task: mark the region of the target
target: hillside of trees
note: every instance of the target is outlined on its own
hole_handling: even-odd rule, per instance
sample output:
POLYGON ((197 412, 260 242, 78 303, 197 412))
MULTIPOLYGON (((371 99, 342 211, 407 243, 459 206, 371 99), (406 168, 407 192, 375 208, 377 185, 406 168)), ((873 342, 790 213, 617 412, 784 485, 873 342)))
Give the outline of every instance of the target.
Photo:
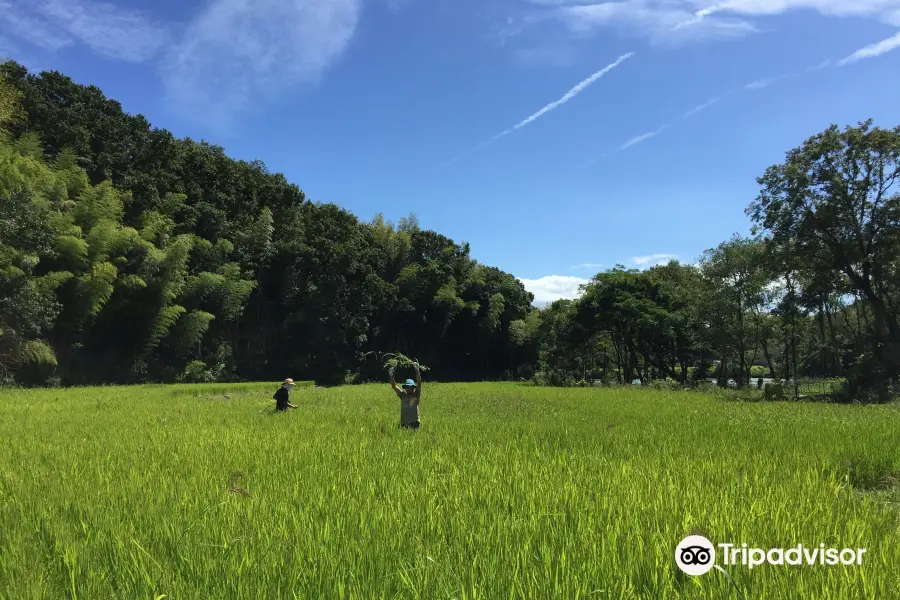
POLYGON ((841 131, 834 126, 807 141, 760 177, 760 194, 747 210, 757 229, 753 238, 734 237, 705 253, 697 266, 674 262, 644 271, 617 268, 597 274, 578 301, 559 301, 540 311, 532 306, 533 297, 514 276, 471 259, 469 246, 419 227, 414 215, 394 225, 380 217, 365 223, 337 205, 311 202, 298 187, 260 163, 231 160, 220 147, 174 136, 125 111, 95 87, 80 86, 58 72, 31 74, 13 61, 0 65, 0 379, 25 385, 201 381, 311 379, 326 385, 383 378, 378 352, 399 351, 430 365, 432 377, 445 380, 534 379, 541 384, 568 385, 591 377, 623 382, 669 378, 686 384, 709 375, 746 385, 752 375, 846 377, 856 396, 886 400, 900 370, 900 183, 900 128, 884 131, 867 122, 841 131))

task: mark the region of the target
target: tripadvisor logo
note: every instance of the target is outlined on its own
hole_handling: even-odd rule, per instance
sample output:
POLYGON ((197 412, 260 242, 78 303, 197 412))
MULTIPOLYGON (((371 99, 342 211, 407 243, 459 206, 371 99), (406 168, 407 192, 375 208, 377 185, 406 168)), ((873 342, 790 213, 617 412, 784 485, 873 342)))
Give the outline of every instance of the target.
POLYGON ((681 570, 689 575, 696 576, 703 575, 713 568, 715 561, 715 549, 713 544, 707 538, 697 535, 685 537, 678 545, 675 552, 676 563, 681 570))
POLYGON ((781 548, 764 549, 750 547, 746 544, 739 545, 728 543, 715 545, 703 536, 691 535, 682 540, 675 549, 675 560, 678 567, 688 575, 697 576, 705 574, 716 566, 717 553, 721 558, 721 564, 728 566, 743 565, 751 569, 764 564, 783 566, 810 566, 861 565, 866 548, 848 549, 826 548, 825 543, 814 547, 806 547, 801 544, 787 549, 781 548))

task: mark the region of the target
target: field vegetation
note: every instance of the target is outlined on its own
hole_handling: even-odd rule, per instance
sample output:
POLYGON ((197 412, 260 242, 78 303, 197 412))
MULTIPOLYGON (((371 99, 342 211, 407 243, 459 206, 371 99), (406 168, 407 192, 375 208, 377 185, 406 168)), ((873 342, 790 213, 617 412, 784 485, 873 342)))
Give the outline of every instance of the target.
POLYGON ((325 389, 299 386, 292 395, 300 410, 273 415, 272 385, 155 386, 5 391, 0 396, 0 553, 0 599, 38 599, 423 598, 767 598, 896 598, 900 589, 900 518, 898 493, 900 409, 892 404, 866 407, 783 402, 740 402, 704 393, 625 388, 550 389, 518 384, 431 384, 422 400, 423 428, 415 433, 398 430, 396 399, 386 384, 325 389), (715 541, 772 547, 832 545, 868 549, 862 567, 730 567, 735 586, 717 571, 695 579, 676 570, 674 547, 686 534, 699 532, 715 541))

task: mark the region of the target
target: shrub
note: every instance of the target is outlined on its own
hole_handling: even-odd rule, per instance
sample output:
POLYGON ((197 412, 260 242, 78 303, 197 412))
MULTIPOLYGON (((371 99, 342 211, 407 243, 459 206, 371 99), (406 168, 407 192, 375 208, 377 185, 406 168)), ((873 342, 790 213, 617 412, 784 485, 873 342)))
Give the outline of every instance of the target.
POLYGON ((183 373, 178 378, 179 382, 186 383, 211 383, 216 381, 216 374, 211 370, 207 366, 203 361, 195 360, 187 364, 183 373))

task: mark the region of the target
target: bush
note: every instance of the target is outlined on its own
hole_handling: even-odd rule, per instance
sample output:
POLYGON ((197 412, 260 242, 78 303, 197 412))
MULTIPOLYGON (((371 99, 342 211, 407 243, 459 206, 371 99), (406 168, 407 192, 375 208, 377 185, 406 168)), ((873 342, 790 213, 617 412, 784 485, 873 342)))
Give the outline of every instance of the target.
POLYGON ((21 353, 21 364, 15 377, 18 381, 27 386, 39 386, 46 385, 49 380, 55 373, 58 363, 54 352, 50 345, 42 340, 29 340, 24 343, 21 353))
POLYGON ((206 363, 195 359, 187 364, 183 373, 178 377, 178 381, 184 383, 210 383, 215 382, 217 378, 215 373, 207 367, 206 363))
POLYGON ((756 365, 750 366, 750 376, 752 379, 765 378, 769 376, 769 371, 767 367, 756 365))

